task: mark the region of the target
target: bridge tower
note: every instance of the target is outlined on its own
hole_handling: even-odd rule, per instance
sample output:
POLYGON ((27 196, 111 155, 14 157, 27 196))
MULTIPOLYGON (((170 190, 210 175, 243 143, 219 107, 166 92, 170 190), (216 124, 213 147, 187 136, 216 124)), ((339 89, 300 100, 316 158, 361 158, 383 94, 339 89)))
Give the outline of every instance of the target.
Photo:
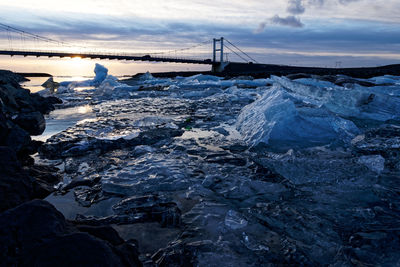
POLYGON ((224 37, 222 37, 219 39, 214 38, 213 41, 213 63, 216 63, 216 60, 217 52, 220 52, 220 61, 222 64, 223 60, 223 55, 224 41, 224 37), (220 43, 220 47, 221 48, 217 49, 217 45, 218 41, 220 43))
POLYGON ((224 37, 222 37, 218 39, 214 38, 213 41, 213 62, 212 71, 215 72, 220 72, 230 63, 228 62, 224 62, 224 37), (217 58, 217 52, 221 53, 220 54, 220 60, 218 63, 217 58), (219 48, 217 48, 217 43, 220 43, 219 48))

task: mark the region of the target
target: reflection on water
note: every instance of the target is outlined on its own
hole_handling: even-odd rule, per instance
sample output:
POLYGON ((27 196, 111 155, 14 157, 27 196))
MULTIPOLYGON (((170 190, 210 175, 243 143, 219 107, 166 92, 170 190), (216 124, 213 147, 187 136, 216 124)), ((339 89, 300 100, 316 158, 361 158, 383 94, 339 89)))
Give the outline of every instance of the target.
POLYGON ((35 93, 44 89, 44 87, 40 86, 50 77, 28 77, 29 81, 28 81, 21 83, 21 86, 24 88, 28 89, 33 93, 35 93))
MULTIPOLYGON (((46 89, 41 85, 49 79, 49 77, 26 77, 30 80, 25 82, 21 83, 22 87, 28 89, 33 93, 36 93, 44 89, 46 89)), ((72 81, 82 81, 86 80, 93 79, 93 76, 54 76, 53 79, 55 82, 72 81)), ((76 90, 81 91, 88 89, 89 88, 76 88, 76 90)))
POLYGON ((41 141, 45 141, 53 135, 59 132, 63 131, 79 122, 83 120, 92 119, 96 116, 93 113, 92 108, 88 105, 83 105, 85 106, 80 106, 61 109, 57 109, 46 116, 46 128, 43 134, 39 136, 33 136, 32 139, 41 141))

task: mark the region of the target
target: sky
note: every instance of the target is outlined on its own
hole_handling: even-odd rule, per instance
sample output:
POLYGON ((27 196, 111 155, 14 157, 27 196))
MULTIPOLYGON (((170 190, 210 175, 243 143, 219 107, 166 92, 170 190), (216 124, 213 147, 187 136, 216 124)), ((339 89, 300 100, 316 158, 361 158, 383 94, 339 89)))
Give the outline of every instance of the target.
MULTIPOLYGON (((248 53, 259 62, 279 64, 335 67, 371 66, 400 63, 400 0, 252 0, 217 0, 209 1, 187 0, 119 0, 109 1, 87 0, 52 1, 44 0, 1 0, 0 5, 0 22, 27 31, 76 45, 111 51, 138 52, 149 52, 167 51, 191 46, 222 35, 248 53)), ((10 46, 6 33, 0 33, 1 43, 0 47, 19 46, 23 47, 24 41, 13 40, 10 46)), ((0 68, 18 66, 23 69, 24 61, 19 59, 17 63, 11 63, 9 58, 0 56, 0 68)), ((198 53, 206 53, 210 57, 211 45, 198 48, 198 53)), ((142 64, 140 68, 154 68, 154 64, 142 64)), ((228 54, 228 60, 239 60, 232 54, 228 54)), ((197 67, 184 65, 183 69, 192 69, 197 67)), ((90 61, 82 60, 82 64, 91 65, 90 61)), ((124 63, 121 68, 128 66, 124 63)))

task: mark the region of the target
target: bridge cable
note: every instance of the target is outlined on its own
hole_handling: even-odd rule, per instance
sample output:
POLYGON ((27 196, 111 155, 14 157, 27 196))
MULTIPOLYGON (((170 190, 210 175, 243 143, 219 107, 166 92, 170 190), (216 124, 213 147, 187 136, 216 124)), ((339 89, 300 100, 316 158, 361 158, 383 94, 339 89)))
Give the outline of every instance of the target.
POLYGON ((23 34, 25 36, 27 36, 33 39, 36 44, 36 41, 42 41, 50 43, 52 43, 68 47, 72 47, 74 48, 78 47, 83 48, 90 48, 88 47, 76 45, 69 43, 60 41, 46 37, 28 32, 2 23, 0 23, 0 28, 6 29, 5 30, 9 33, 11 32, 23 34))
POLYGON ((224 45, 224 46, 239 57, 247 63, 249 61, 247 59, 243 57, 235 51, 228 46, 226 45, 224 45))
POLYGON ((202 42, 198 44, 185 48, 172 50, 167 51, 163 52, 158 52, 150 53, 151 55, 166 54, 171 53, 175 53, 175 57, 176 55, 176 53, 182 51, 193 49, 198 47, 203 46, 207 44, 213 42, 209 40, 202 42))
POLYGON ((231 42, 227 39, 225 39, 226 41, 238 50, 245 55, 251 60, 257 63, 259 63, 258 61, 251 57, 246 53, 243 51, 238 47, 231 42))

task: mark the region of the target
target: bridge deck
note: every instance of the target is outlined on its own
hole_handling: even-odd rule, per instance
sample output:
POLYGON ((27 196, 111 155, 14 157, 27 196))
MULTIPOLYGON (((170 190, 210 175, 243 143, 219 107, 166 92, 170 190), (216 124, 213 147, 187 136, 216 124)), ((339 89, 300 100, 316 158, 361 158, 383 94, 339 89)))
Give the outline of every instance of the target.
POLYGON ((160 62, 182 63, 195 64, 202 64, 211 65, 214 63, 209 59, 201 60, 181 58, 158 57, 154 57, 149 55, 142 56, 110 54, 80 53, 58 52, 50 52, 28 51, 4 50, 0 50, 0 55, 18 56, 22 56, 51 57, 61 57, 59 58, 68 57, 72 58, 75 57, 97 59, 123 60, 141 61, 160 62))

